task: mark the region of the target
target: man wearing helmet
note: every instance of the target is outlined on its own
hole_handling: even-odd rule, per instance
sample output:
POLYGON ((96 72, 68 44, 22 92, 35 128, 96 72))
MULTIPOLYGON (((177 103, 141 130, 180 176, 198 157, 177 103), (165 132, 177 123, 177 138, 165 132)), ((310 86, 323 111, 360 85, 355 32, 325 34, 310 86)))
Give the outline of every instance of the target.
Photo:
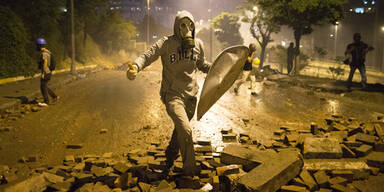
POLYGON ((165 104, 167 112, 174 124, 174 128, 171 140, 166 150, 166 160, 167 172, 172 166, 174 161, 177 157, 179 150, 182 157, 184 174, 188 176, 192 176, 196 174, 196 166, 191 127, 189 122, 194 115, 196 106, 198 87, 196 79, 196 74, 197 70, 207 73, 211 65, 205 61, 203 48, 203 44, 199 39, 195 39, 195 29, 193 16, 188 11, 181 11, 176 16, 174 26, 174 34, 169 36, 165 36, 158 41, 144 53, 137 58, 127 71, 127 79, 134 80, 138 72, 142 70, 160 57, 163 66, 161 87, 160 94, 162 102, 165 104))
POLYGON ((46 47, 46 43, 45 39, 39 37, 36 41, 36 47, 38 52, 39 50, 39 57, 38 61, 39 69, 41 69, 41 81, 40 88, 44 99, 44 103, 39 103, 40 106, 48 106, 49 102, 49 96, 50 96, 55 100, 57 100, 58 96, 48 87, 48 83, 51 78, 52 72, 50 69, 51 61, 51 53, 46 47))

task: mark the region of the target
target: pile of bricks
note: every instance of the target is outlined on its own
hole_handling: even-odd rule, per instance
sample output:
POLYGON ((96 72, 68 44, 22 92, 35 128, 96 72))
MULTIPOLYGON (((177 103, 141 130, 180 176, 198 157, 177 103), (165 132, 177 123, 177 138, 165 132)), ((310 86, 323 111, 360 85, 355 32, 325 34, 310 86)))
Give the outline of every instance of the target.
POLYGON ((294 147, 300 150, 304 159, 304 164, 301 173, 287 184, 281 187, 281 191, 379 191, 383 191, 384 187, 379 185, 384 182, 383 171, 384 173, 384 124, 383 117, 379 116, 376 121, 366 122, 362 123, 353 118, 348 118, 338 115, 334 115, 330 118, 325 119, 326 122, 322 128, 315 123, 312 123, 307 130, 297 130, 293 128, 285 127, 281 127, 281 130, 274 132, 275 140, 273 147, 278 151, 287 148, 294 147))
MULTIPOLYGON (((223 140, 227 143, 224 149, 218 151, 212 147, 210 140, 199 140, 194 143, 198 173, 195 177, 187 177, 182 174, 182 159, 178 157, 169 173, 165 174, 161 171, 165 169, 165 149, 158 143, 152 143, 148 150, 136 149, 122 155, 107 153, 103 155, 66 156, 61 166, 36 168, 32 177, 18 184, 9 187, 4 191, 22 191, 22 189, 36 189, 34 191, 125 191, 143 192, 158 191, 371 191, 378 191, 382 190, 384 166, 384 123, 381 118, 374 122, 361 123, 354 119, 334 115, 326 121, 326 126, 321 127, 314 123, 308 125, 308 129, 303 130, 282 126, 279 130, 274 132, 274 142, 270 144, 262 144, 244 133, 236 134, 230 129, 221 130, 223 140)), ((9 168, 2 166, 0 170, 1 184, 7 184, 9 168)), ((24 162, 28 164, 35 161, 26 158, 24 162)))

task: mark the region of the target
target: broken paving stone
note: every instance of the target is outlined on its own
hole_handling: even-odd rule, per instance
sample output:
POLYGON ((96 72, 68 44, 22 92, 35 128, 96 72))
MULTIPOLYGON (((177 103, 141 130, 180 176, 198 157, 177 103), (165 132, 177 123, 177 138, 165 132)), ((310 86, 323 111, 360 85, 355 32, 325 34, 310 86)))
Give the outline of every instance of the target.
POLYGON ((26 191, 44 191, 46 188, 46 180, 45 180, 43 175, 41 174, 37 174, 39 175, 35 175, 30 178, 27 179, 14 185, 5 188, 4 192, 9 192, 26 191))
POLYGON ((343 192, 347 191, 347 188, 344 186, 340 184, 333 184, 335 185, 331 185, 330 187, 333 191, 338 192, 343 192))
POLYGON ((370 192, 374 192, 383 191, 384 187, 383 188, 384 175, 381 175, 377 176, 372 176, 370 177, 366 180, 353 181, 352 186, 359 190, 357 191, 370 192))
POLYGON ((344 141, 343 144, 348 147, 359 147, 364 143, 357 141, 344 141))
POLYGON ((228 166, 217 167, 216 169, 218 177, 219 176, 233 174, 239 173, 241 168, 241 166, 237 165, 226 165, 228 166))
POLYGON ((172 186, 165 180, 161 180, 160 184, 157 186, 156 191, 164 191, 164 192, 172 190, 172 186))
POLYGON ((360 157, 363 157, 369 154, 373 149, 373 147, 369 145, 364 144, 359 147, 355 149, 356 154, 360 157))
POLYGON ((297 178, 294 178, 290 181, 289 182, 290 185, 301 186, 302 187, 306 187, 305 183, 304 182, 300 177, 295 177, 297 178))
POLYGON ((222 134, 227 134, 232 133, 232 128, 223 128, 221 131, 222 134))
POLYGON ((308 188, 308 189, 312 191, 313 190, 317 188, 317 186, 316 182, 309 172, 305 169, 303 169, 300 174, 300 178, 304 181, 304 183, 308 188))
POLYGON ((276 154, 275 158, 271 158, 267 161, 265 161, 260 165, 256 167, 246 174, 239 179, 239 184, 247 190, 254 191, 275 191, 292 179, 298 175, 302 167, 303 163, 297 152, 291 151, 284 151, 276 154))
POLYGON ((282 192, 302 192, 306 191, 306 188, 304 187, 292 185, 285 185, 281 187, 280 190, 282 192))
POLYGON ((68 144, 66 147, 66 148, 71 149, 79 149, 83 147, 82 144, 68 144))
POLYGON ((53 190, 51 191, 70 191, 70 190, 72 183, 70 182, 65 181, 63 182, 55 183, 48 186, 47 190, 49 191, 53 190))
POLYGON ((152 185, 143 182, 139 182, 138 185, 142 192, 150 192, 151 186, 152 185))
POLYGON ((357 133, 355 136, 357 141, 360 141, 367 144, 372 145, 375 143, 376 139, 376 137, 371 135, 369 135, 362 133, 357 133))
POLYGON ((283 130, 278 130, 273 132, 274 134, 275 135, 280 136, 284 134, 286 132, 283 130))
POLYGON ((79 173, 75 173, 73 176, 75 177, 75 183, 79 184, 80 185, 91 182, 92 180, 92 176, 93 178, 92 174, 79 173))
POLYGON ((379 123, 375 124, 374 126, 376 133, 379 137, 379 138, 384 139, 384 124, 377 124, 379 123))
POLYGON ((341 147, 343 152, 343 158, 355 158, 356 156, 356 155, 353 151, 343 144, 340 144, 341 147))
POLYGON ((275 154, 277 153, 272 150, 265 150, 263 151, 250 149, 238 144, 230 144, 225 147, 221 154, 221 158, 220 159, 222 163, 227 164, 235 164, 242 165, 244 170, 246 171, 250 171, 251 170, 260 164, 264 162, 268 162, 269 160, 274 158, 278 155, 275 154))
POLYGON ((368 166, 364 160, 358 159, 305 159, 303 169, 307 169, 307 170, 312 172, 322 170, 329 172, 330 170, 332 173, 337 175, 332 175, 333 177, 338 176, 342 176, 346 178, 352 176, 350 179, 355 178, 364 177, 370 173, 370 170, 368 166))
POLYGON ((46 181, 50 182, 51 183, 59 183, 64 181, 64 177, 63 177, 53 174, 45 172, 44 174, 43 172, 43 175, 46 181))
POLYGON ((377 176, 379 174, 380 170, 380 168, 372 167, 370 167, 371 171, 371 175, 377 176))
POLYGON ((377 142, 379 143, 375 143, 374 150, 375 151, 380 152, 384 152, 384 143, 382 142, 377 142))
POLYGON ((211 140, 205 140, 201 139, 197 141, 197 143, 198 145, 209 146, 211 145, 211 140))
POLYGON ((225 141, 233 141, 237 139, 237 135, 233 133, 229 133, 225 134, 222 134, 222 140, 225 141))
POLYGON ((326 159, 341 158, 342 156, 342 150, 337 139, 333 138, 322 138, 306 137, 304 143, 304 149, 303 153, 305 158, 310 159, 322 159, 320 158, 326 159))
POLYGON ((108 129, 101 129, 99 133, 102 134, 106 134, 108 131, 108 129))
POLYGON ((112 158, 113 154, 112 152, 107 152, 109 153, 104 153, 102 156, 102 158, 112 158))
POLYGON ((72 170, 75 172, 82 172, 83 171, 85 167, 85 163, 79 163, 75 165, 72 170))
POLYGON ((328 187, 329 183, 329 179, 330 179, 328 175, 327 175, 325 171, 320 170, 313 174, 314 177, 317 183, 320 187, 328 187))
POLYGON ((72 155, 67 155, 66 157, 65 155, 64 162, 68 162, 75 163, 75 157, 72 155))
POLYGON ((199 145, 195 146, 195 152, 204 152, 202 153, 208 152, 212 152, 212 146, 208 145, 204 146, 199 145))
POLYGON ((131 165, 127 163, 124 163, 120 162, 114 165, 113 166, 113 167, 117 172, 121 174, 127 172, 131 167, 131 165))
POLYGON ((384 170, 384 152, 372 152, 365 158, 367 159, 367 163, 369 166, 381 168, 381 170, 384 170))
POLYGON ((329 178, 329 182, 331 185, 338 184, 345 185, 348 181, 347 179, 339 176, 335 177, 334 177, 330 179, 329 178))

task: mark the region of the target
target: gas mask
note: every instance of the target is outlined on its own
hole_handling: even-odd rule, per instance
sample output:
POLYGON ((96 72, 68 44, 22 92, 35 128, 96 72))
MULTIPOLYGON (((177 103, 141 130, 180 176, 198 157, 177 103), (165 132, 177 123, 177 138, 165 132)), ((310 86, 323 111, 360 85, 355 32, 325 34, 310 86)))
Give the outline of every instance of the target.
POLYGON ((188 49, 193 48, 195 47, 195 43, 193 35, 193 32, 195 28, 194 24, 190 19, 186 18, 182 18, 180 21, 179 27, 180 35, 182 39, 182 49, 188 49))

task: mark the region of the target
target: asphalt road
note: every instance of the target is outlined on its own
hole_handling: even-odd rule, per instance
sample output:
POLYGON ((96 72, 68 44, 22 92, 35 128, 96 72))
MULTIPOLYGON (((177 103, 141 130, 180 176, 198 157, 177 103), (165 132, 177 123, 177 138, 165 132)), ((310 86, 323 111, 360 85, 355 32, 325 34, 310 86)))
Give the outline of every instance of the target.
MULTIPOLYGON (((158 62, 140 73, 137 79, 133 81, 127 80, 124 72, 111 70, 90 74, 85 78, 70 83, 56 91, 61 98, 57 104, 44 108, 40 112, 30 113, 19 119, 13 121, 8 125, 13 128, 10 132, 0 133, 0 163, 11 166, 16 164, 21 157, 38 156, 37 166, 49 164, 55 165, 60 164, 66 155, 81 155, 94 154, 101 155, 107 152, 113 152, 118 155, 133 149, 147 149, 151 142, 160 142, 164 148, 167 144, 171 135, 173 127, 172 122, 166 113, 163 105, 160 100, 159 93, 161 77, 161 67, 158 62), (66 149, 67 144, 82 144, 82 149, 66 149), (107 129, 107 133, 99 133, 103 129, 107 129)), ((213 145, 217 147, 225 145, 221 140, 220 130, 224 128, 232 128, 235 133, 247 132, 255 139, 265 143, 272 142, 273 131, 278 130, 280 126, 287 125, 300 129, 309 128, 310 122, 325 123, 324 119, 332 114, 341 114, 364 120, 372 120, 377 113, 384 113, 382 104, 378 105, 373 101, 357 100, 349 96, 357 93, 334 94, 306 88, 296 81, 289 80, 277 82, 259 83, 257 87, 259 95, 255 97, 250 95, 247 86, 243 86, 237 96, 230 90, 219 100, 198 123, 195 116, 192 122, 194 139, 206 138, 212 140, 213 145)), ((383 98, 381 93, 360 93, 364 96, 383 98)), ((205 75, 199 75, 201 84, 205 75)))

